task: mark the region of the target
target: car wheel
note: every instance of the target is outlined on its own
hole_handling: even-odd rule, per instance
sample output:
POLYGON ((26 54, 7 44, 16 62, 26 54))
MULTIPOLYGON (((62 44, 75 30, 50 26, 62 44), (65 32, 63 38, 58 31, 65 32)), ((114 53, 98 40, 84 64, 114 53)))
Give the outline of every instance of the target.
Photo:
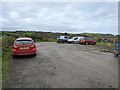
POLYGON ((93 44, 96 45, 96 43, 93 44))
POLYGON ((58 40, 57 43, 60 43, 58 40))
POLYGON ((118 57, 118 54, 114 54, 115 57, 118 57))
POLYGON ((16 55, 12 55, 13 58, 16 58, 16 55))
POLYGON ((36 57, 37 54, 32 55, 35 57, 36 57))

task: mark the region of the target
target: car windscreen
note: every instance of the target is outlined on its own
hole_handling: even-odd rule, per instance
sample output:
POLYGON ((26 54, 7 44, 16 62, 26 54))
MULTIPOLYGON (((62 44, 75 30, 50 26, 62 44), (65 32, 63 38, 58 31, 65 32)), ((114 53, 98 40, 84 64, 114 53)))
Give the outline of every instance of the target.
POLYGON ((32 44, 33 43, 32 40, 18 40, 14 43, 17 44, 32 44))
POLYGON ((85 40, 85 38, 81 38, 80 40, 85 40))

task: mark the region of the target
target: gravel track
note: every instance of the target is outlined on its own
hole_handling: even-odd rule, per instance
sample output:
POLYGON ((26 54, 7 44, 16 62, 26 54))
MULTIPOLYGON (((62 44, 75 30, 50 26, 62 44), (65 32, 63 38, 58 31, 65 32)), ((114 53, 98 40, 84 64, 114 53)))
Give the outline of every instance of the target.
POLYGON ((41 43, 36 43, 37 47, 37 56, 35 57, 27 57, 11 58, 9 61, 10 69, 9 74, 9 78, 5 85, 5 88, 118 88, 118 59, 114 57, 115 56, 111 53, 103 52, 99 51, 97 47, 89 45, 69 44, 60 44, 53 42, 39 42, 41 43))

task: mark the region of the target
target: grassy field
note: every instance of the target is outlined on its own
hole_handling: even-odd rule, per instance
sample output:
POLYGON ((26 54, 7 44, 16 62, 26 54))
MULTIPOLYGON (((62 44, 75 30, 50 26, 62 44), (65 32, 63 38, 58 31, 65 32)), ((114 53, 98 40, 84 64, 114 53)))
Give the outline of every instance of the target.
MULTIPOLYGON (((0 54, 1 52, 0 57, 0 90, 2 87, 2 48, 0 43, 0 54)), ((1 42, 1 41, 0 40, 0 42, 1 42)))
POLYGON ((31 36, 35 33, 31 32, 27 32, 23 34, 27 36, 31 36))
POLYGON ((11 55, 10 48, 6 49, 7 52, 1 57, 3 57, 2 60, 2 78, 3 82, 2 80, 3 84, 4 84, 4 83, 7 79, 8 78, 8 74, 9 68, 8 61, 11 55))
POLYGON ((97 42, 96 45, 97 46, 101 48, 101 49, 105 49, 111 52, 113 52, 114 47, 114 43, 101 42, 97 42))
POLYGON ((2 83, 4 86, 4 82, 7 80, 9 68, 9 63, 8 65, 9 61, 8 61, 11 55, 11 50, 12 42, 16 39, 10 36, 3 36, 2 39, 2 46, 1 44, 2 53, 1 58, 2 56, 2 83))

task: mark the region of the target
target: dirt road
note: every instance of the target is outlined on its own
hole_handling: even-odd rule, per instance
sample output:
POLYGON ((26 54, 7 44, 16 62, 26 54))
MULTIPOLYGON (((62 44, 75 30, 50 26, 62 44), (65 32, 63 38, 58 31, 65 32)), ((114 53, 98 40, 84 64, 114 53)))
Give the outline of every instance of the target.
POLYGON ((62 44, 46 42, 36 43, 37 45, 38 52, 36 57, 26 57, 16 58, 14 59, 12 58, 9 60, 10 68, 9 78, 6 84, 6 88, 117 88, 118 86, 118 59, 113 56, 113 54, 104 52, 100 52, 95 46, 86 45, 72 44, 62 44))

